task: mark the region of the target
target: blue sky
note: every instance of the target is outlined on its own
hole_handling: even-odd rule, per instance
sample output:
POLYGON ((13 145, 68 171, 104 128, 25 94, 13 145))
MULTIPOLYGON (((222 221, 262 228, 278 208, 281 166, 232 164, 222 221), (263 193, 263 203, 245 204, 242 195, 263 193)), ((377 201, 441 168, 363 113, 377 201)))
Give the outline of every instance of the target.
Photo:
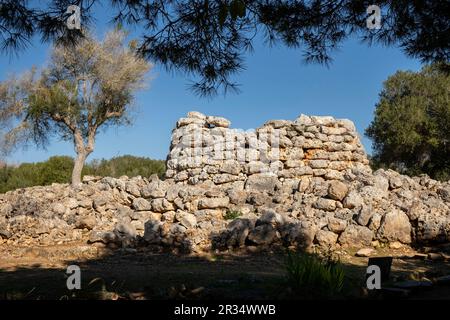
MULTIPOLYGON (((406 57, 400 49, 377 46, 369 47, 355 39, 350 39, 342 44, 340 50, 333 55, 334 61, 329 68, 319 65, 305 65, 301 58, 301 51, 278 46, 270 48, 259 41, 254 44, 255 52, 246 56, 246 70, 233 78, 241 85, 241 93, 207 99, 198 97, 188 89, 189 79, 180 74, 168 74, 157 64, 151 73, 153 79, 147 91, 138 92, 136 101, 137 113, 133 126, 112 128, 100 133, 97 139, 95 150, 89 159, 100 158, 109 158, 120 155, 129 154, 160 159, 165 159, 169 148, 171 131, 177 120, 191 110, 199 111, 209 115, 221 115, 232 121, 232 127, 245 129, 256 128, 270 119, 294 119, 302 113, 310 115, 331 115, 338 118, 352 119, 361 135, 372 119, 375 105, 384 80, 398 70, 418 70, 422 67, 419 61, 406 57)), ((34 65, 41 66, 48 60, 49 44, 42 45, 37 38, 29 48, 15 57, 0 55, 0 80, 6 79, 7 74, 24 72, 34 65)), ((71 143, 58 141, 56 138, 46 150, 41 150, 31 147, 25 150, 19 150, 7 158, 8 162, 16 163, 42 161, 53 155, 75 155, 71 143)), ((96 24, 95 33, 101 37, 109 26, 103 10, 96 24)), ((371 151, 370 139, 362 138, 367 151, 371 151)))

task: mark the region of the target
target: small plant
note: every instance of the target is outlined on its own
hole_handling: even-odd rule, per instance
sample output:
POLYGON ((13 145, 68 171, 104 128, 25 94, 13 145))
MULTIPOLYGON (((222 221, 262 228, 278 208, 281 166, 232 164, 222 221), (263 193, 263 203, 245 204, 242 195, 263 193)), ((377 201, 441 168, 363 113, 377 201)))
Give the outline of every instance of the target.
POLYGON ((290 285, 294 291, 299 292, 317 293, 318 295, 327 296, 332 296, 341 293, 343 289, 345 277, 345 273, 340 263, 330 256, 323 258, 310 254, 297 254, 289 252, 286 262, 287 277, 290 285))
POLYGON ((233 220, 241 216, 243 214, 239 211, 231 210, 227 210, 227 211, 224 217, 227 220, 233 220))

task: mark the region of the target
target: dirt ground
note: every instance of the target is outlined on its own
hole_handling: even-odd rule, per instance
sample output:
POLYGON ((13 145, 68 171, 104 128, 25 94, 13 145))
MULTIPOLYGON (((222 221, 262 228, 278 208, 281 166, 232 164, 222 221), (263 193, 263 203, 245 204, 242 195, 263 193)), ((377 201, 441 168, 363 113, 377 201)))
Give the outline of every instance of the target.
MULTIPOLYGON (((0 245, 0 299, 165 299, 169 298, 184 299, 310 299, 315 297, 307 292, 302 295, 294 294, 287 283, 284 264, 287 255, 283 252, 240 252, 221 254, 202 254, 182 255, 167 253, 156 253, 146 249, 122 249, 113 251, 80 243, 37 247, 23 247, 0 245), (69 291, 66 286, 66 267, 73 264, 79 265, 81 272, 82 289, 69 291)), ((416 254, 415 250, 402 248, 398 250, 386 249, 377 249, 376 256, 394 256, 390 278, 394 281, 426 278, 432 280, 438 277, 450 274, 450 263, 446 261, 432 261, 416 254)), ((341 299, 380 298, 364 289, 368 258, 354 256, 354 251, 337 252, 346 271, 348 287, 341 299)), ((413 291, 405 298, 412 299, 450 299, 450 286, 435 286, 413 291)))

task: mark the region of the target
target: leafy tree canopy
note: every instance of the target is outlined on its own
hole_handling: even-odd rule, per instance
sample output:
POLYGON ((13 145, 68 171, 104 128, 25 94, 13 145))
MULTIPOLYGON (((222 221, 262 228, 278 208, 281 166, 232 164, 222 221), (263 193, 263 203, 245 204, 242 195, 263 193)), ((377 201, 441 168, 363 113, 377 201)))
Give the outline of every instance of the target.
POLYGON ((366 135, 374 141, 374 163, 379 166, 391 167, 412 174, 426 173, 432 177, 445 180, 450 179, 450 77, 448 73, 442 72, 442 68, 436 65, 425 66, 420 72, 399 71, 385 81, 379 100, 376 107, 374 120, 366 130, 366 135))
POLYGON ((356 36, 368 44, 375 43, 401 47, 406 54, 426 62, 448 61, 450 56, 450 27, 449 22, 450 2, 431 0, 380 0, 375 3, 382 9, 381 29, 368 29, 366 23, 368 16, 367 9, 374 1, 336 0, 198 0, 49 0, 40 2, 41 6, 33 7, 25 0, 0 0, 0 46, 6 50, 24 47, 35 34, 39 34, 43 41, 54 40, 66 42, 76 41, 83 33, 76 29, 69 30, 66 26, 68 6, 75 4, 81 8, 81 21, 85 29, 93 22, 93 8, 95 4, 110 5, 114 8, 112 21, 143 27, 144 32, 138 44, 139 51, 146 57, 163 65, 169 69, 175 69, 190 75, 199 76, 192 86, 201 95, 215 94, 220 90, 237 89, 236 83, 230 80, 230 76, 244 68, 244 54, 252 49, 253 40, 261 32, 270 44, 283 44, 289 47, 300 48, 306 61, 328 64, 331 60, 331 54, 347 37, 356 36))

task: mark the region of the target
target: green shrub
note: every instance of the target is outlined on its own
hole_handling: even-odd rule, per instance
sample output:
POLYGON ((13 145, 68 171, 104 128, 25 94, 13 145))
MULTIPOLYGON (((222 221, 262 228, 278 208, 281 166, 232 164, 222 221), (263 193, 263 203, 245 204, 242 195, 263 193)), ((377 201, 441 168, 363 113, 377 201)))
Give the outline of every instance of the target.
POLYGON ((54 156, 51 157, 40 165, 40 185, 48 185, 52 183, 68 183, 71 178, 72 169, 74 165, 74 159, 68 156, 54 156))
MULTIPOLYGON (((70 183, 74 159, 68 156, 53 156, 44 162, 30 163, 23 163, 17 166, 4 165, 0 166, 0 194, 11 190, 40 185, 49 185, 53 183, 70 183)), ((107 176, 118 177, 125 175, 131 177, 139 175, 144 177, 148 177, 157 173, 159 177, 163 177, 165 170, 165 163, 161 160, 154 160, 143 157, 135 157, 130 155, 126 155, 107 160, 103 159, 90 161, 84 166, 82 174, 87 175, 107 176)))
POLYGON ((226 221, 227 220, 233 220, 241 216, 243 214, 239 211, 231 210, 227 210, 227 211, 224 217, 226 221))
POLYGON ((137 157, 129 155, 123 155, 125 156, 115 157, 109 160, 102 159, 100 160, 94 160, 87 165, 88 169, 90 169, 90 174, 102 176, 121 177, 119 176, 125 175, 131 177, 140 175, 147 178, 153 174, 157 174, 160 178, 163 177, 165 170, 165 163, 161 160, 155 160, 143 157, 137 157))
POLYGON ((316 294, 321 296, 330 297, 334 296, 342 292, 345 278, 345 273, 340 263, 329 257, 327 258, 321 258, 315 255, 309 254, 298 254, 290 252, 287 257, 286 264, 287 279, 291 287, 298 293, 316 294))
POLYGON ((364 133, 373 141, 373 154, 371 163, 376 168, 390 168, 405 174, 414 176, 425 173, 434 179, 446 181, 450 178, 450 89, 450 82, 449 63, 425 65, 420 72, 404 71, 398 71, 384 82, 374 114, 374 119, 364 133))
POLYGON ((6 180, 2 181, 0 187, 0 192, 5 192, 10 190, 32 186, 41 185, 43 181, 41 173, 42 173, 42 164, 36 164, 24 163, 17 167, 9 166, 4 167, 1 169, 4 173, 6 180))

